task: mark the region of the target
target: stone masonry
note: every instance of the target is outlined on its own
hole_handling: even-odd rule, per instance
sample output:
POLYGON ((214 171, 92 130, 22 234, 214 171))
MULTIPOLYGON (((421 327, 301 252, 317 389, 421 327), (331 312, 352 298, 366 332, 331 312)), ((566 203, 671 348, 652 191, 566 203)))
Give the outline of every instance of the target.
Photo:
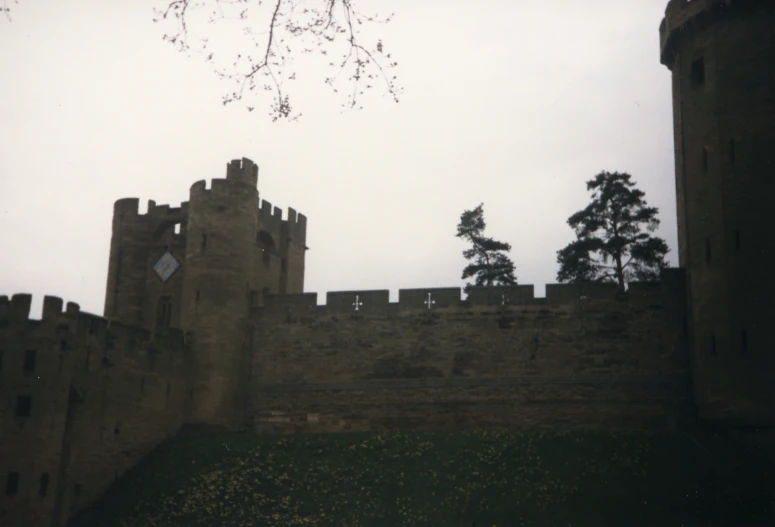
POLYGON ((532 286, 477 288, 463 301, 460 288, 402 289, 395 304, 385 290, 329 292, 320 306, 316 294, 303 292, 307 218, 290 208, 287 214, 258 198, 258 167, 248 158, 229 162, 225 178, 193 183, 188 200, 176 208, 149 202, 147 214, 139 214, 136 197, 116 201, 103 317, 82 313, 76 304, 45 296, 42 320, 29 318, 31 295, 0 296, 0 485, 0 526, 62 527, 69 517, 98 500, 111 483, 185 423, 203 423, 259 433, 330 433, 348 430, 456 430, 476 428, 558 428, 674 430, 699 424, 760 429, 775 426, 775 337, 767 328, 774 314, 775 282, 769 269, 775 253, 768 209, 775 187, 775 2, 760 0, 671 0, 659 30, 661 62, 672 72, 679 253, 680 268, 664 270, 660 283, 635 283, 622 293, 612 284, 547 285, 545 298, 535 298, 532 286))

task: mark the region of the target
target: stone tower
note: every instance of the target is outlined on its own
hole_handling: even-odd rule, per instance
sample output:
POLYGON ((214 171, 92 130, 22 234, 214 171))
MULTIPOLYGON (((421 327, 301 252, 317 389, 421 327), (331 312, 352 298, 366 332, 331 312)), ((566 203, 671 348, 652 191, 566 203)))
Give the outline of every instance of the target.
POLYGON ((670 0, 660 27, 661 62, 672 71, 679 262, 688 274, 688 319, 686 328, 690 335, 694 390, 700 416, 703 420, 742 426, 772 425, 775 421, 775 334, 771 329, 775 308, 775 238, 772 215, 775 179, 775 2, 768 0, 670 0))
POLYGON ((153 330, 161 325, 180 328, 180 297, 185 269, 179 267, 163 280, 153 271, 153 267, 167 251, 181 262, 185 254, 188 204, 184 203, 179 208, 172 208, 167 205, 157 206, 154 201, 149 200, 147 214, 139 214, 139 198, 125 198, 115 201, 104 313, 105 318, 131 326, 153 330), (175 307, 162 313, 160 308, 167 305, 175 307))
POLYGON ((213 179, 210 190, 206 188, 206 180, 193 183, 190 193, 185 259, 186 265, 182 294, 181 315, 181 326, 194 335, 192 345, 198 376, 192 389, 195 395, 193 403, 195 418, 208 422, 229 425, 239 423, 243 405, 245 382, 242 376, 246 369, 247 324, 250 298, 252 271, 254 264, 254 249, 258 228, 259 199, 257 189, 258 167, 248 160, 229 163, 226 179, 213 179))
POLYGON ((239 427, 245 418, 246 376, 253 347, 249 322, 250 309, 261 305, 266 293, 303 293, 306 228, 306 217, 289 208, 287 219, 282 219, 282 210, 265 201, 260 203, 257 187, 258 167, 248 158, 227 163, 226 179, 213 179, 209 189, 205 180, 192 184, 189 201, 176 208, 149 201, 147 214, 138 214, 139 199, 123 198, 115 203, 105 307, 105 318, 157 333, 171 327, 186 331, 192 353, 194 375, 189 388, 191 420, 239 427))

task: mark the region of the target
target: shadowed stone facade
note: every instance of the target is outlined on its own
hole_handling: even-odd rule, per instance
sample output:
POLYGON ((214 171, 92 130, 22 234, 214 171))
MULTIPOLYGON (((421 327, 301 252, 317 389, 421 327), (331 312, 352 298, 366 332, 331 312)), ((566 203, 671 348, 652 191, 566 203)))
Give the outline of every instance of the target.
POLYGON ((775 2, 759 0, 672 0, 660 27, 661 61, 672 71, 679 257, 679 265, 687 271, 689 323, 694 392, 702 418, 742 423, 775 418, 775 335, 769 328, 775 314, 775 283, 772 272, 775 249, 771 215, 775 184, 775 2))
POLYGON ((30 295, 0 296, 0 481, 6 492, 0 499, 0 526, 63 526, 68 517, 95 502, 111 483, 186 423, 206 423, 259 433, 337 432, 347 430, 454 430, 476 428, 569 428, 677 430, 702 422, 724 426, 771 427, 775 418, 775 342, 767 327, 774 311, 775 283, 767 270, 774 253, 767 208, 775 186, 775 19, 772 2, 749 0, 671 0, 660 28, 661 62, 672 70, 680 269, 666 269, 659 283, 633 284, 622 294, 613 284, 547 285, 545 298, 534 297, 532 285, 475 289, 462 301, 460 288, 400 289, 398 302, 391 304, 387 290, 329 292, 320 307, 315 293, 303 293, 306 218, 289 208, 287 216, 258 197, 258 167, 246 158, 228 163, 225 178, 192 184, 188 201, 174 208, 149 202, 147 214, 139 214, 137 198, 115 202, 104 317, 81 313, 77 304, 46 296, 41 320, 29 319, 30 295))

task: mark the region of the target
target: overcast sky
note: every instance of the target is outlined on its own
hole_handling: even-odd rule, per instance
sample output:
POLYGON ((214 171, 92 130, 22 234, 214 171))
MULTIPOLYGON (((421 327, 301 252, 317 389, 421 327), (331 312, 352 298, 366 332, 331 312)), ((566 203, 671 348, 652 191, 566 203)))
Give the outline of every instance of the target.
MULTIPOLYGON (((166 29, 152 22, 154 1, 108 2, 100 0, 23 0, 13 7, 13 21, 0 20, 0 294, 33 293, 33 316, 39 316, 44 293, 78 302, 85 311, 102 315, 114 200, 139 196, 143 213, 149 198, 176 206, 188 199, 189 186, 197 180, 225 177, 225 165, 230 159, 249 157, 259 164, 259 196, 286 210, 289 205, 308 217, 306 292, 318 292, 322 304, 327 290, 389 289, 395 302, 399 288, 462 286, 463 242, 454 236, 461 212, 483 201, 488 235, 512 244, 519 284, 535 284, 538 295, 557 277, 556 252, 574 237, 565 220, 589 201, 584 183, 602 170, 630 172, 663 221, 658 233, 670 245, 669 263, 677 264, 670 72, 659 63, 658 27, 666 4, 665 0, 553 0, 549 2, 469 2, 390 0, 394 22, 363 34, 368 43, 381 38, 400 65, 396 71, 405 90, 398 105, 377 88, 359 112, 341 112, 339 98, 323 83, 324 69, 300 69, 293 93, 303 118, 297 123, 270 122, 265 100, 254 100, 256 111, 221 104, 221 97, 232 87, 218 80, 210 65, 177 52, 160 38, 166 29)), ((384 0, 358 0, 360 11, 384 11, 384 0)))

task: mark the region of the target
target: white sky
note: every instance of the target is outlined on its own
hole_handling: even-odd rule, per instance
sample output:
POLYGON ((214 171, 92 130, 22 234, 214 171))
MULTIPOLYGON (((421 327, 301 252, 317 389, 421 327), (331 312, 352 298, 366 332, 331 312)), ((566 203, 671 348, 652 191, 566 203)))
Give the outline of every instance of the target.
MULTIPOLYGON (((220 99, 232 86, 219 81, 208 64, 175 51, 160 38, 166 29, 152 22, 154 1, 106 2, 99 0, 23 0, 13 6, 13 22, 0 22, 0 294, 33 293, 33 316, 40 315, 43 294, 52 294, 77 303, 86 311, 102 315, 114 200, 139 196, 143 213, 148 199, 176 206, 188 199, 189 185, 198 180, 224 177, 228 160, 247 156, 259 164, 259 196, 284 209, 290 206, 309 217, 306 292, 318 292, 322 304, 327 290, 390 289, 394 301, 399 288, 462 286, 463 242, 454 236, 461 211, 483 202, 489 236, 511 243, 519 284, 536 284, 536 293, 543 296, 544 284, 556 282, 556 252, 574 237, 565 220, 589 201, 584 183, 602 170, 630 172, 663 221, 659 233, 670 245, 669 263, 677 264, 670 72, 659 63, 658 29, 666 0, 553 0, 549 2, 394 0, 387 3, 397 15, 392 23, 363 34, 368 44, 380 37, 399 64, 397 74, 405 91, 398 105, 376 90, 364 100, 365 110, 341 113, 340 100, 323 82, 326 69, 299 67, 294 95, 303 119, 296 123, 270 122, 266 100, 250 100, 257 108, 252 114, 239 105, 223 107, 220 99)), ((359 10, 378 13, 385 0, 358 0, 359 10)))

